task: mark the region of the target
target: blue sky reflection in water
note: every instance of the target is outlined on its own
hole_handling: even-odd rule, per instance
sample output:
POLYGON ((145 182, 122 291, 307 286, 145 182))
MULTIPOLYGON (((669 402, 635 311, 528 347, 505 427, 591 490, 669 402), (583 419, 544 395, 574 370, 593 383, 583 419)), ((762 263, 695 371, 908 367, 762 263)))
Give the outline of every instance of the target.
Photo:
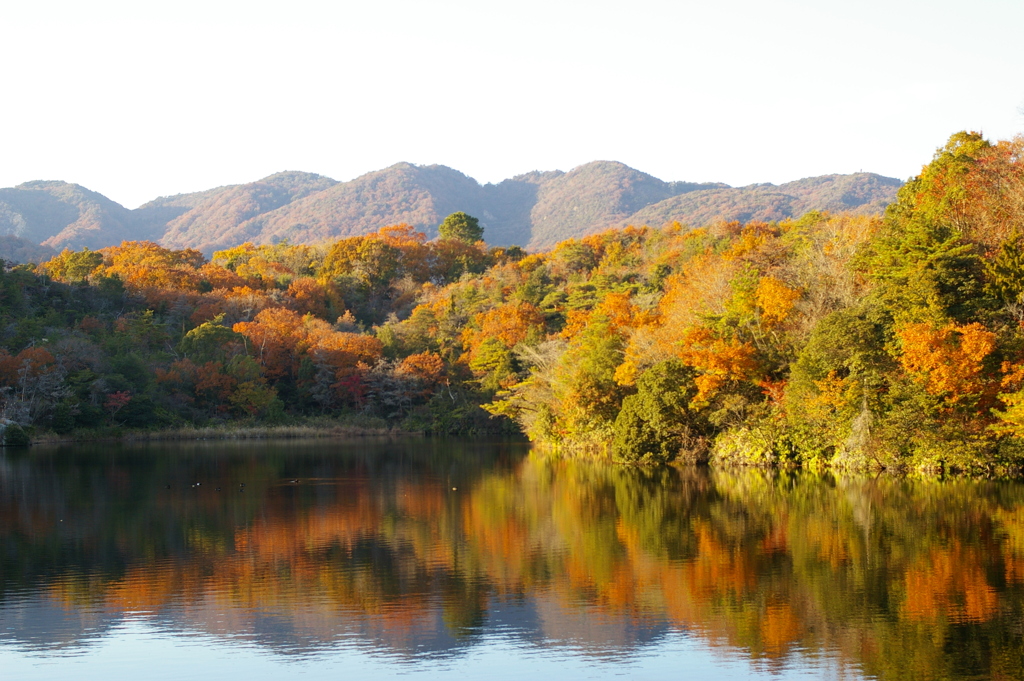
POLYGON ((696 469, 643 470, 544 459, 518 443, 426 442, 211 443, 138 447, 80 447, 5 454, 0 459, 0 668, 3 680, 58 678, 381 678, 385 677, 546 678, 900 678, 1022 678, 1021 614, 1024 610, 1024 486, 1014 483, 911 481, 696 469))
POLYGON ((224 637, 178 629, 130 615, 100 636, 73 648, 45 650, 16 645, 0 647, 0 662, 6 679, 68 679, 145 678, 149 679, 214 678, 276 679, 293 677, 362 679, 451 677, 500 679, 547 678, 583 679, 598 678, 678 678, 680 674, 692 679, 862 678, 858 672, 829 655, 797 655, 780 665, 759 664, 734 651, 710 648, 679 630, 665 630, 655 639, 632 649, 564 641, 533 640, 529 632, 489 631, 458 647, 441 652, 420 648, 400 652, 350 634, 306 650, 268 645, 248 637, 224 637))

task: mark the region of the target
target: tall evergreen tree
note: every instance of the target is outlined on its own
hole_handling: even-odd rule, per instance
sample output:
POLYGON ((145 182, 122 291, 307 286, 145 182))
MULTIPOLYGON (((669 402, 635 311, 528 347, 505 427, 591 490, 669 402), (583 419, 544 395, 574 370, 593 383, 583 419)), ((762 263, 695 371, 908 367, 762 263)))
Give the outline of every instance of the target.
POLYGON ((478 219, 460 211, 449 215, 439 226, 438 230, 441 239, 462 241, 468 243, 475 243, 482 240, 484 230, 479 224, 478 219))

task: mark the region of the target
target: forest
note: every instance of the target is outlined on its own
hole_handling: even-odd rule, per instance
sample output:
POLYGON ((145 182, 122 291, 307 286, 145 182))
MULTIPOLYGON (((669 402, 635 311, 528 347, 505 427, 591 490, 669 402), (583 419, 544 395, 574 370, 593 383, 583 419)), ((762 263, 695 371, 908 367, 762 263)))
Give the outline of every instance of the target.
POLYGON ((319 244, 241 244, 212 255, 135 240, 99 250, 64 251, 41 265, 6 266, 0 276, 0 413, 10 445, 50 432, 73 439, 241 422, 268 424, 353 420, 435 434, 523 433, 533 441, 564 455, 596 455, 631 464, 701 461, 991 474, 1020 471, 1024 449, 1024 137, 992 143, 976 133, 957 132, 900 191, 883 216, 816 212, 778 222, 719 222, 696 230, 680 224, 628 227, 561 242, 549 251, 530 254, 517 247, 488 247, 476 219, 461 212, 447 217, 433 241, 406 224, 319 244))

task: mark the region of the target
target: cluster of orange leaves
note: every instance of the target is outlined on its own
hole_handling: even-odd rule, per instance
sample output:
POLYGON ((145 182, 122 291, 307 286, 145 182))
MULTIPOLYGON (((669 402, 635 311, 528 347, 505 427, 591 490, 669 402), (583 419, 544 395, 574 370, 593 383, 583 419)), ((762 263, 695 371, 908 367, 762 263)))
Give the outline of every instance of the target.
POLYGON ((685 331, 679 342, 677 353, 680 360, 701 372, 694 380, 699 391, 692 401, 696 404, 703 403, 726 383, 732 381, 750 380, 758 374, 758 363, 756 357, 756 349, 750 344, 736 338, 726 339, 719 337, 706 327, 693 327, 685 331))
POLYGON ((0 347, 0 385, 9 386, 14 386, 18 384, 22 377, 34 378, 48 372, 55 364, 55 358, 47 349, 39 347, 27 347, 14 356, 5 348, 0 347))
POLYGON ((286 308, 267 308, 256 315, 252 322, 239 322, 232 327, 234 331, 245 336, 251 344, 252 352, 263 367, 267 378, 274 379, 296 375, 300 359, 304 355, 331 366, 339 379, 349 374, 360 364, 371 364, 382 356, 382 343, 373 336, 336 331, 330 324, 309 314, 301 315, 286 308))
POLYGON ((995 387, 995 382, 986 375, 984 361, 995 349, 997 337, 978 322, 962 326, 950 323, 938 329, 927 323, 907 324, 896 332, 902 346, 902 353, 899 359, 901 366, 933 395, 943 397, 948 406, 952 406, 995 387))
POLYGON ((104 264, 100 269, 105 276, 118 275, 130 290, 154 289, 197 290, 201 282, 207 276, 220 277, 222 272, 232 275, 219 267, 209 265, 199 251, 188 249, 178 251, 164 248, 150 241, 132 241, 100 251, 104 257, 104 264))
POLYGON ((444 373, 444 363, 442 357, 429 351, 410 355, 403 359, 395 371, 401 375, 413 376, 423 381, 429 385, 434 384, 442 380, 444 373))
POLYGON ((775 326, 786 321, 802 294, 798 289, 791 288, 777 278, 770 276, 763 276, 759 281, 755 294, 755 298, 758 306, 761 310, 761 320, 768 326, 775 326))
POLYGON ((632 303, 630 293, 608 293, 600 303, 591 310, 569 310, 566 316, 566 323, 560 335, 564 338, 569 339, 573 338, 583 331, 593 318, 600 316, 607 318, 612 329, 616 331, 634 329, 652 325, 658 322, 659 318, 658 313, 645 310, 632 303))
POLYGON ((532 329, 543 328, 544 317, 534 305, 524 302, 504 304, 474 316, 473 321, 476 328, 468 327, 462 331, 463 346, 473 355, 483 342, 489 339, 498 339, 505 347, 510 349, 524 340, 532 329))
POLYGON ((745 257, 760 250, 778 235, 777 229, 773 224, 762 222, 752 222, 745 225, 735 221, 723 226, 724 230, 731 232, 739 231, 739 237, 735 239, 723 257, 728 260, 737 260, 745 257))

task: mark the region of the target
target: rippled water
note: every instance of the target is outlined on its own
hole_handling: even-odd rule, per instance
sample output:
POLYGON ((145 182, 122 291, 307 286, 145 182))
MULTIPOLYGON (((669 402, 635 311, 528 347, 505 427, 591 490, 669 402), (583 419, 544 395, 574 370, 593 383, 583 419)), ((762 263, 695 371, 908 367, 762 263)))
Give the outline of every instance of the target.
POLYGON ((0 453, 0 675, 1 679, 236 678, 528 677, 937 679, 1024 678, 1024 485, 693 469, 645 470, 545 459, 521 444, 418 440, 406 442, 191 443, 186 445, 77 447, 0 453))

